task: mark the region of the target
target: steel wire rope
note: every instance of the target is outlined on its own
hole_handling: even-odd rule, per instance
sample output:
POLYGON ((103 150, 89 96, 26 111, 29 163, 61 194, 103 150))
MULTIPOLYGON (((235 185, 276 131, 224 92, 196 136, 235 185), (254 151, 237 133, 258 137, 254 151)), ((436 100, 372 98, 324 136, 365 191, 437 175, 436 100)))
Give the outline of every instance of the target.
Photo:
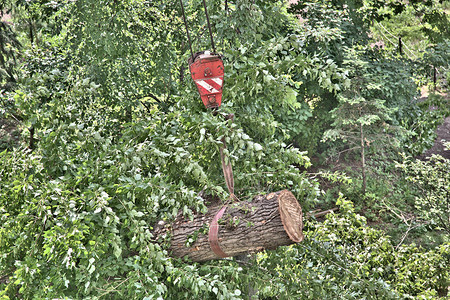
POLYGON ((206 17, 209 31, 211 42, 212 47, 213 49, 213 53, 216 53, 215 46, 212 33, 209 17, 207 10, 206 2, 207 1, 203 0, 203 3, 206 17))
MULTIPOLYGON (((396 39, 397 39, 398 41, 399 37, 397 37, 387 30, 381 23, 377 22, 376 24, 383 29, 390 35, 396 39)), ((402 39, 401 41, 402 45, 404 45, 406 50, 408 50, 410 54, 416 58, 418 57, 409 49, 409 48, 403 41, 402 39)), ((380 32, 389 42, 395 46, 398 44, 393 42, 384 34, 384 33, 380 31, 380 32)), ((412 60, 414 59, 405 53, 408 58, 412 60)))
MULTIPOLYGON (((381 31, 380 32, 383 36, 383 37, 389 41, 392 45, 396 46, 397 44, 393 42, 381 31)), ((408 55, 407 55, 405 51, 405 55, 410 59, 413 60, 413 58, 412 58, 408 55)))
MULTIPOLYGON (((393 37, 397 39, 399 39, 399 37, 397 37, 394 35, 388 30, 379 22, 377 22, 377 25, 379 25, 388 33, 393 37)), ((416 57, 414 58, 417 58, 417 54, 416 56, 412 51, 413 50, 410 50, 406 43, 403 42, 403 40, 401 40, 402 45, 404 45, 406 50, 407 49, 410 53, 412 55, 416 57)))
POLYGON ((191 55, 192 61, 194 57, 192 47, 191 40, 189 32, 186 18, 184 9, 183 0, 180 0, 180 2, 183 18, 187 35, 190 49, 191 55))
MULTIPOLYGON (((189 44, 192 60, 194 58, 189 30, 188 29, 187 19, 186 19, 184 7, 183 0, 179 0, 182 12, 184 22, 189 44)), ((205 12, 208 28, 211 42, 212 50, 213 48, 213 53, 216 53, 216 50, 212 32, 208 13, 207 8, 206 2, 207 1, 203 0, 203 4, 205 12)))

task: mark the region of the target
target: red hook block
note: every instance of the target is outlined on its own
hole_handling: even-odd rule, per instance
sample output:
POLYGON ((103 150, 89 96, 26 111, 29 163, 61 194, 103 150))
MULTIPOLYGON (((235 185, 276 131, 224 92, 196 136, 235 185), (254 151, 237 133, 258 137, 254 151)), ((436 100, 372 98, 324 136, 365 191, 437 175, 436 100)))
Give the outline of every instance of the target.
POLYGON ((189 59, 189 66, 192 78, 196 85, 204 105, 208 108, 216 108, 221 105, 222 97, 222 91, 224 76, 224 66, 220 55, 212 53, 208 51, 199 52, 189 59))

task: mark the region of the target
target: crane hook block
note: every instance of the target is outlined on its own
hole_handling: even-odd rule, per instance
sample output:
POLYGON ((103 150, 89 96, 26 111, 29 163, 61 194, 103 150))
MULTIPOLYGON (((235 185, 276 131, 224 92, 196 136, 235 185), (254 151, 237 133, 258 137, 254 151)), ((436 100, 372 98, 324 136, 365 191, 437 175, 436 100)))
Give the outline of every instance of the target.
POLYGON ((219 54, 212 53, 209 51, 201 51, 203 52, 198 52, 188 60, 191 75, 196 85, 204 105, 208 108, 216 108, 221 105, 222 97, 222 91, 224 75, 224 67, 222 59, 219 54))

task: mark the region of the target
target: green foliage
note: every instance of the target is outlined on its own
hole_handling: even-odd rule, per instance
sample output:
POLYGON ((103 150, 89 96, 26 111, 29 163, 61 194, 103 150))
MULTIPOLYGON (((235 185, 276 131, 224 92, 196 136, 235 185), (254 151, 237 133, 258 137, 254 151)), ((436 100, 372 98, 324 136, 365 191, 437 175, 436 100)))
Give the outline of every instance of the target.
MULTIPOLYGON (((409 5, 398 1, 392 1, 386 6, 385 13, 372 25, 371 29, 373 33, 373 41, 372 46, 378 45, 386 52, 399 56, 401 50, 401 56, 413 63, 414 76, 417 82, 421 85, 425 85, 429 83, 433 80, 433 66, 437 67, 439 72, 445 75, 448 65, 448 53, 449 49, 448 40, 448 27, 449 22, 448 13, 449 6, 447 1, 441 1, 432 0, 428 1, 409 1, 409 5), (397 10, 389 10, 392 4, 400 8, 397 10)), ((438 79, 438 83, 445 87, 445 80, 438 79)))
POLYGON ((278 279, 275 288, 269 286, 261 287, 264 296, 280 296, 284 298, 295 297, 305 299, 332 299, 336 298, 361 299, 392 299, 407 298, 418 296, 427 299, 432 299, 447 288, 449 278, 448 267, 449 245, 445 244, 434 250, 426 251, 414 245, 394 247, 382 231, 376 230, 366 226, 365 218, 355 213, 352 203, 347 200, 340 198, 337 203, 340 207, 339 215, 329 214, 324 222, 309 221, 305 226, 306 238, 304 242, 297 245, 258 255, 258 265, 278 279))
MULTIPOLYGON (((0 153, 0 298, 179 299, 193 297, 201 299, 243 299, 254 290, 258 297, 301 298, 363 298, 432 295, 445 285, 448 250, 447 244, 428 252, 414 246, 392 247, 386 235, 367 227, 363 218, 355 214, 350 203, 340 199, 341 214, 329 216, 324 223, 307 222, 305 243, 259 254, 251 263, 228 259, 199 264, 172 258, 168 252, 171 236, 153 236, 153 227, 160 219, 170 224, 180 213, 189 219, 195 213, 204 213, 212 198, 227 199, 218 152, 224 138, 228 146, 226 157, 233 165, 237 197, 244 200, 256 194, 288 188, 299 198, 304 211, 311 210, 321 196, 318 183, 303 171, 311 165, 305 150, 315 153, 324 130, 330 127, 330 111, 348 104, 351 110, 369 107, 367 114, 350 120, 369 127, 391 119, 395 126, 404 116, 391 114, 391 110, 404 111, 415 87, 411 82, 409 69, 401 62, 366 50, 364 59, 352 63, 353 57, 344 57, 342 49, 366 44, 368 26, 357 1, 309 1, 301 13, 308 21, 301 24, 294 15, 287 13, 285 1, 243 1, 233 2, 207 1, 217 48, 224 55, 225 69, 224 103, 215 116, 205 110, 189 77, 186 61, 190 55, 178 1, 7 1, 17 25, 14 33, 25 49, 19 51, 24 64, 13 66, 18 81, 15 89, 2 97, 1 114, 17 117, 23 127, 35 130, 36 148, 32 151, 21 145, 0 153), (228 113, 236 114, 234 122, 223 120, 228 113), (426 281, 424 274, 432 274, 433 279, 426 281), (427 261, 426 266, 418 265, 417 260, 427 261)), ((209 47, 201 1, 184 1, 195 52, 209 47)), ((333 181, 351 182, 347 177, 331 173, 323 176, 333 181)))
POLYGON ((427 149, 431 148, 436 138, 436 130, 438 126, 442 124, 443 120, 450 115, 449 104, 449 100, 442 96, 441 95, 432 93, 427 98, 420 102, 412 103, 409 109, 405 111, 405 118, 401 122, 402 127, 406 129, 405 134, 401 137, 404 148, 410 155, 420 155, 427 149))
POLYGON ((439 155, 432 155, 428 161, 413 160, 409 157, 404 157, 404 161, 398 166, 407 174, 407 179, 417 186, 419 193, 415 203, 417 209, 420 214, 425 220, 429 221, 439 229, 444 230, 450 234, 450 213, 449 208, 450 202, 450 176, 449 172, 450 164, 450 160, 446 159, 439 155))
POLYGON ((440 43, 446 40, 448 43, 448 38, 450 35, 450 22, 446 12, 442 10, 436 9, 432 9, 424 13, 423 20, 425 23, 425 25, 422 29, 432 43, 440 43))
POLYGON ((350 70, 349 74, 351 79, 348 83, 348 89, 338 95, 339 103, 337 107, 330 111, 334 119, 333 129, 327 130, 324 134, 324 140, 330 140, 334 141, 339 139, 353 147, 344 151, 360 149, 361 153, 362 167, 362 192, 365 193, 366 183, 365 148, 369 146, 375 139, 380 139, 380 136, 387 133, 388 126, 386 122, 391 120, 392 110, 385 106, 385 100, 378 97, 383 96, 381 89, 381 78, 372 75, 372 73, 367 73, 367 62, 362 61, 357 57, 361 54, 356 51, 348 50, 347 57, 352 59, 344 60, 344 64, 350 70))
POLYGON ((398 37, 402 37, 404 52, 407 57, 414 58, 421 57, 421 52, 429 45, 441 42, 448 38, 448 13, 445 11, 449 8, 447 1, 427 0, 428 1, 413 0, 408 3, 397 1, 364 1, 375 3, 372 7, 371 5, 364 6, 363 10, 371 11, 377 21, 372 28, 374 32, 376 40, 380 40, 384 41, 384 47, 397 52, 398 42, 398 37))
POLYGON ((21 45, 17 38, 16 33, 12 29, 11 22, 3 20, 6 11, 2 10, 4 9, 2 4, 0 4, 0 18, 2 19, 0 22, 0 85, 2 90, 11 90, 16 82, 16 74, 15 74, 18 57, 18 52, 21 46, 21 45))
MULTIPOLYGON (((1 275, 9 277, 4 293, 12 297, 17 292, 23 297, 99 296, 106 292, 112 295, 156 296, 169 295, 186 286, 197 286, 199 296, 216 289, 214 284, 203 287, 201 281, 211 280, 204 271, 199 274, 196 268, 185 268, 184 264, 173 262, 151 233, 151 225, 162 219, 171 220, 181 211, 188 215, 193 211, 205 212, 204 200, 197 195, 201 188, 226 198, 218 164, 211 163, 216 156, 221 133, 228 131, 226 123, 207 113, 190 115, 180 110, 166 115, 155 112, 153 116, 154 125, 150 127, 144 121, 126 127, 116 142, 94 126, 82 123, 62 124, 42 139, 41 144, 49 145, 31 155, 25 152, 2 153, 0 204, 2 209, 1 252, 1 275), (167 276, 183 278, 169 293, 164 282, 167 276), (59 141, 50 146, 47 140, 59 141)), ((237 195, 252 194, 266 185, 269 177, 271 186, 279 188, 289 181, 304 199, 310 184, 295 169, 281 164, 303 163, 298 152, 269 145, 273 152, 262 152, 262 147, 253 141, 236 126, 228 137, 230 145, 243 145, 230 150, 236 163, 236 185, 246 190, 237 195), (265 174, 246 174, 256 171, 253 161, 266 170, 265 174), (269 164, 262 163, 267 157, 269 164)), ((218 285, 229 300, 236 288, 227 293, 227 289, 218 285)), ((164 245, 167 241, 159 240, 164 245)))
POLYGON ((450 40, 448 39, 431 46, 426 49, 423 60, 427 65, 431 65, 435 67, 441 67, 448 68, 448 67, 450 63, 450 59, 448 54, 448 50, 450 47, 450 40))
MULTIPOLYGON (((12 298, 50 297, 167 298, 179 299, 180 295, 234 299, 241 295, 240 281, 235 283, 226 278, 236 278, 240 272, 235 263, 215 262, 202 266, 191 266, 169 257, 166 249, 171 237, 156 239, 151 232, 153 224, 160 220, 172 221, 180 210, 187 216, 206 210, 205 200, 198 195, 203 189, 208 199, 215 196, 226 199, 218 152, 223 136, 229 146, 227 156, 234 165, 237 196, 245 197, 267 190, 289 188, 308 206, 314 201, 318 189, 303 176, 296 166, 308 166, 309 160, 303 153, 274 138, 275 124, 253 131, 252 120, 244 110, 234 124, 222 119, 233 108, 229 103, 216 117, 204 111, 192 85, 187 86, 170 71, 177 66, 175 44, 156 43, 164 33, 172 42, 181 22, 170 25, 170 16, 175 13, 164 5, 152 6, 140 1, 117 6, 113 4, 92 6, 89 2, 77 2, 60 7, 60 20, 65 21, 68 15, 76 15, 70 22, 94 24, 81 18, 102 18, 116 12, 111 21, 99 27, 66 26, 59 37, 53 37, 54 47, 45 50, 37 49, 27 54, 15 100, 22 118, 37 131, 38 146, 32 154, 22 149, 2 153, 0 203, 2 218, 0 234, 0 253, 1 295, 12 298), (148 92, 170 98, 141 107, 137 101, 148 92), (145 31, 149 24, 142 20, 149 14, 162 23, 152 31, 145 31), (109 36, 111 28, 124 28, 109 36), (169 87, 156 78, 173 82, 169 87), (155 45, 153 49, 141 48, 142 45, 155 45), (172 65, 167 69, 162 68, 168 61, 172 65), (89 14, 76 13, 87 9, 89 14), (150 35, 136 35, 143 31, 150 35), (137 16, 130 20, 127 15, 137 16)), ((273 120, 270 104, 262 100, 263 93, 258 93, 242 79, 254 76, 268 87, 267 99, 279 108, 291 109, 297 99, 290 97, 275 101, 276 95, 283 95, 277 89, 285 84, 284 73, 260 63, 260 57, 279 40, 272 38, 267 41, 261 41, 253 56, 243 55, 248 63, 243 69, 236 53, 243 53, 244 46, 233 48, 225 56, 236 61, 227 78, 230 83, 227 90, 238 107, 245 106, 255 115, 260 115, 259 124, 270 125, 264 117, 273 120), (253 101, 241 97, 245 95, 253 95, 253 101), (253 62, 259 63, 259 70, 251 66, 253 62)), ((282 59, 278 66, 285 68, 299 62, 301 58, 282 59)))

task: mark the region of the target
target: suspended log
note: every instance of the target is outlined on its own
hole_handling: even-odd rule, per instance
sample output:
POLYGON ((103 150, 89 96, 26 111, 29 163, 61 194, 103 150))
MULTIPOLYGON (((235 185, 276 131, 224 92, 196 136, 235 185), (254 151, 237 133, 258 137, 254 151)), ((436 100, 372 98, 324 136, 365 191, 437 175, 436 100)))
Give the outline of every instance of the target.
POLYGON ((246 201, 230 204, 225 207, 211 207, 205 215, 195 215, 193 220, 187 220, 182 217, 177 218, 169 227, 160 228, 154 232, 158 235, 171 234, 171 245, 170 249, 172 256, 181 258, 186 257, 193 261, 198 262, 210 260, 228 256, 234 256, 249 252, 254 252, 266 249, 274 249, 280 246, 288 245, 303 241, 302 224, 302 209, 293 194, 287 190, 285 190, 265 195, 258 195, 250 202, 246 201))

